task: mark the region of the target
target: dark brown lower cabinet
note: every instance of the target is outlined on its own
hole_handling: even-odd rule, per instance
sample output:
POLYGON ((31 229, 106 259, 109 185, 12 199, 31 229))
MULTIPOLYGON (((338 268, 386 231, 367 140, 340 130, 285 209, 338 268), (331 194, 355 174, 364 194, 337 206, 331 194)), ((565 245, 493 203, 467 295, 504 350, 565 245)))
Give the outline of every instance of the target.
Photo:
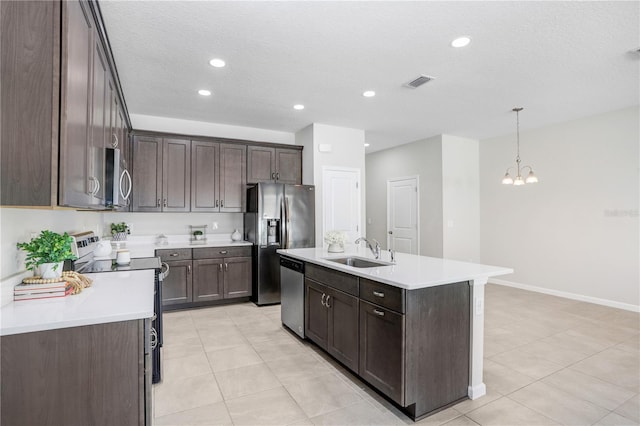
POLYGON ((224 279, 223 294, 225 299, 251 296, 252 292, 252 261, 251 257, 234 257, 232 258, 224 258, 224 279))
POLYGON ((199 259, 193 261, 193 302, 203 301, 218 300, 223 298, 223 259, 199 259))
POLYGON ((165 262, 169 265, 169 274, 162 283, 162 296, 163 306, 181 304, 187 303, 192 301, 192 283, 193 279, 192 270, 192 260, 180 260, 178 261, 165 262))
POLYGON ((419 419, 438 411, 467 397, 469 380, 470 344, 470 289, 468 281, 418 289, 408 290, 307 263, 305 270, 305 330, 306 336, 399 406, 414 419, 419 419))
POLYGON ((144 425, 144 333, 143 320, 127 321, 3 336, 1 346, 2 373, 1 390, 1 414, 0 423, 4 425, 144 425))
POLYGON ((306 288, 305 332, 308 337, 353 371, 358 372, 358 298, 305 278, 306 288))
POLYGON ((169 265, 169 274, 163 282, 163 306, 173 306, 178 309, 192 306, 201 306, 201 302, 212 302, 225 299, 242 298, 251 296, 252 290, 252 259, 250 246, 238 247, 207 247, 180 249, 164 249, 156 251, 156 255, 169 265))
POLYGON ((359 372, 361 377, 397 403, 402 405, 404 401, 404 381, 405 353, 404 348, 405 326, 405 316, 392 311, 361 300, 360 305, 360 349, 359 372))

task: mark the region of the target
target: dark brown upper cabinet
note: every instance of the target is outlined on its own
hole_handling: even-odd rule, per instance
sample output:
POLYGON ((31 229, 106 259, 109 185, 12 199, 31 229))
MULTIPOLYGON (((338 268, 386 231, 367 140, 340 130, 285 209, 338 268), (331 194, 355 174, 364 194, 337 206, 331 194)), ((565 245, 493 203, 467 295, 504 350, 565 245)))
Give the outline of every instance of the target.
POLYGON ((242 212, 244 208, 246 176, 246 146, 238 144, 222 144, 198 141, 192 141, 191 154, 192 163, 191 174, 191 212, 242 212))
POLYGON ((251 184, 254 183, 271 181, 289 184, 302 184, 302 154, 300 149, 275 148, 266 146, 250 146, 247 147, 247 183, 251 184))
POLYGON ((0 5, 1 33, 0 37, 1 95, 1 118, 0 181, 0 204, 7 206, 50 206, 56 204, 57 188, 58 123, 60 40, 60 2, 19 2, 1 1, 0 5))
POLYGON ((134 140, 133 175, 133 201, 132 210, 140 212, 185 212, 190 210, 190 195, 191 141, 178 139, 166 139, 142 136, 136 136, 134 140))
POLYGON ((103 36, 105 30, 95 23, 101 22, 99 11, 92 1, 46 1, 2 2, 0 8, 2 24, 1 44, 2 90, 1 94, 2 148, 0 152, 0 205, 49 207, 57 205, 84 208, 102 208, 104 198, 104 148, 108 143, 113 105, 109 90, 114 90, 118 99, 116 107, 123 123, 124 133, 128 133, 128 119, 119 85, 108 83, 117 81, 113 62, 103 36))

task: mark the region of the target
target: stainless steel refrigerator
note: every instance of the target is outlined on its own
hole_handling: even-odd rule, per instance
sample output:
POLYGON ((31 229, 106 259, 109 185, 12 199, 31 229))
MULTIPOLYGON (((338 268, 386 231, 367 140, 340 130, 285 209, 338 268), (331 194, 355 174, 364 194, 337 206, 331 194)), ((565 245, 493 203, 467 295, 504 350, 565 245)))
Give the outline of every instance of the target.
POLYGON ((282 249, 315 247, 315 187, 311 185, 289 185, 277 183, 259 183, 247 189, 247 211, 244 216, 244 227, 246 239, 254 244, 253 286, 252 301, 259 305, 280 303, 280 271, 279 256, 275 250, 282 249))

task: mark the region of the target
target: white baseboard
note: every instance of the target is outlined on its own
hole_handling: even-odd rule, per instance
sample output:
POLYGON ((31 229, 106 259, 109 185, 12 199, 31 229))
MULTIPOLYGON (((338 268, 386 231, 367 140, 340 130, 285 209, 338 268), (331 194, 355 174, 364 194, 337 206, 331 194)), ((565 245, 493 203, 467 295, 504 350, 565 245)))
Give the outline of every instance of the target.
POLYGON ((481 383, 475 386, 468 386, 468 395, 471 400, 474 400, 486 395, 486 385, 483 383, 481 383))
POLYGON ((604 299, 583 295, 535 286, 524 284, 514 282, 500 279, 490 278, 488 282, 491 283, 541 293, 581 301, 607 306, 634 312, 640 312, 640 305, 635 305, 604 299))

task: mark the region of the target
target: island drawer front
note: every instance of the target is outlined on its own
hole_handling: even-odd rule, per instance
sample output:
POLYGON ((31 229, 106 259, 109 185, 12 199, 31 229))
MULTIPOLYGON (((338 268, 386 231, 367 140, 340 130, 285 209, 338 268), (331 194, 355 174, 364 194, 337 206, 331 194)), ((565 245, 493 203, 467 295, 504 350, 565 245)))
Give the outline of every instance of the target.
POLYGON ((240 247, 217 247, 195 248, 193 250, 193 259, 209 259, 225 257, 251 257, 251 246, 242 246, 240 247))
POLYGON ((360 288, 359 297, 362 299, 401 313, 405 313, 405 294, 406 290, 401 288, 391 286, 383 283, 373 281, 362 278, 360 280, 360 288))
POLYGON ((161 260, 164 262, 168 261, 187 260, 191 260, 192 256, 191 248, 186 249, 182 248, 183 249, 164 249, 156 250, 156 256, 160 256, 161 260))
POLYGON ((358 277, 330 269, 322 267, 309 263, 305 264, 305 276, 316 281, 334 288, 357 297, 358 295, 358 277))

